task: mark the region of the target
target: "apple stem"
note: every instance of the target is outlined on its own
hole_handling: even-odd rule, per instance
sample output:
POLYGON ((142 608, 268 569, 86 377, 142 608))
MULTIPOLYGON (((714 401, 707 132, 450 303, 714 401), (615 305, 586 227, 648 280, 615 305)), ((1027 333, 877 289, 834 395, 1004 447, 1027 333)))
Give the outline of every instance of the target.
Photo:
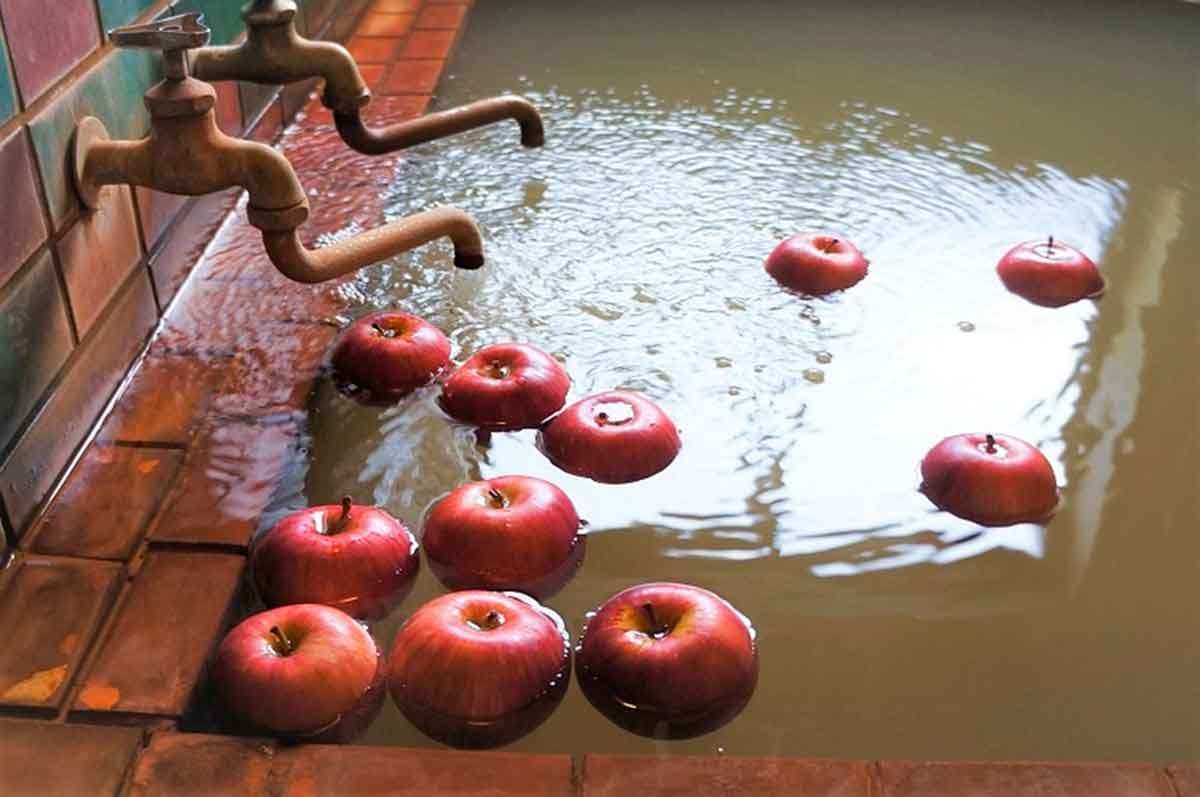
POLYGON ((822 250, 826 253, 830 252, 834 247, 838 245, 839 239, 834 238, 829 241, 822 250))
POLYGON ((489 488, 487 495, 489 500, 489 504, 494 508, 500 509, 508 506, 508 502, 504 494, 496 488, 489 488))
POLYGON ((986 449, 987 453, 991 454, 996 452, 996 441, 995 436, 989 433, 986 436, 986 449))
POLYGON ((372 323, 372 328, 376 333, 384 337, 390 338, 396 336, 396 331, 391 329, 385 328, 376 323, 372 323))
POLYGON ((286 656, 290 654, 294 648, 291 641, 278 626, 274 626, 269 630, 274 638, 274 642, 273 646, 276 652, 282 656, 286 656))
POLYGON ((661 624, 655 616, 652 604, 646 603, 641 606, 651 624, 652 630, 651 635, 656 637, 667 630, 666 626, 661 624))
POLYGON ((1052 251, 1054 244, 1054 240, 1053 235, 1049 235, 1048 238, 1047 249, 1052 251))
POLYGON ((595 417, 598 425, 603 426, 607 425, 608 419, 607 413, 603 412, 599 412, 595 417))
POLYGON ((335 534, 343 530, 343 529, 350 519, 353 502, 351 497, 347 495, 342 498, 341 503, 341 514, 330 528, 330 533, 335 534))
POLYGON ((502 624, 503 620, 502 616, 495 610, 491 610, 485 617, 484 622, 484 627, 488 629, 493 629, 498 627, 502 624))

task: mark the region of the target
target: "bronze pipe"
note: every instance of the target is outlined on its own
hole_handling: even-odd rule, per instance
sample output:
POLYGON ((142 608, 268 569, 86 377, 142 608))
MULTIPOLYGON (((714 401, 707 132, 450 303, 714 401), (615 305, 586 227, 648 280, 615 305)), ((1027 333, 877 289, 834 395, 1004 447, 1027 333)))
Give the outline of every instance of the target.
POLYGON ((339 134, 350 147, 365 154, 383 154, 460 133, 507 119, 514 119, 519 123, 522 145, 526 147, 540 147, 544 142, 544 127, 539 113, 533 104, 523 97, 511 95, 481 100, 457 108, 430 114, 408 121, 376 129, 368 128, 363 121, 359 107, 347 112, 334 110, 334 118, 339 134))
POLYGON ((308 250, 299 239, 296 229, 286 230, 262 229, 264 245, 272 261, 284 275, 297 282, 314 283, 335 278, 442 237, 449 236, 455 248, 454 265, 464 269, 476 269, 483 265, 482 242, 478 228, 469 216, 456 208, 444 207, 420 212, 342 241, 314 250, 308 250))

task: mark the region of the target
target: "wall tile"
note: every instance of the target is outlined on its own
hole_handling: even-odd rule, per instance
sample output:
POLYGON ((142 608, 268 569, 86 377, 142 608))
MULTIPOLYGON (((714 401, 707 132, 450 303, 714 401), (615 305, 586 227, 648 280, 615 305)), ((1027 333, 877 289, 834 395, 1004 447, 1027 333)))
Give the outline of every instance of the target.
POLYGON ((188 201, 188 196, 169 194, 138 186, 134 188, 136 200, 137 211, 141 224, 143 246, 148 251, 152 250, 159 241, 169 225, 188 201))
POLYGON ((143 92, 159 79, 158 55, 138 50, 122 50, 103 60, 30 121, 30 129, 54 228, 61 229, 72 211, 79 207, 69 170, 69 147, 77 122, 90 114, 101 119, 114 139, 140 138, 148 129, 149 118, 142 101, 143 92))
MULTIPOLYGON (((4 191, 0 192, 0 219, 4 220, 5 233, 0 238, 0 289, 46 238, 47 231, 41 208, 31 152, 26 133, 21 127, 0 143, 0 185, 4 185, 4 191)), ((0 52, 0 62, 4 58, 0 52)))
POLYGON ((231 43, 243 33, 245 29, 240 10, 243 4, 234 0, 183 0, 175 4, 175 13, 186 13, 196 11, 203 13, 205 23, 212 31, 211 44, 220 45, 231 43))
POLYGON ((16 96, 11 73, 10 73, 7 59, 4 55, 7 51, 5 45, 5 37, 0 31, 0 124, 14 114, 16 110, 16 96))
POLYGON ((21 533, 105 405, 136 355, 142 348, 157 319, 157 313, 147 273, 139 270, 135 272, 99 323, 90 339, 84 342, 60 383, 0 469, 0 493, 16 531, 21 533))
POLYGON ((153 256, 150 266, 160 307, 165 309, 169 305, 199 259, 215 232, 236 203, 241 192, 238 188, 227 191, 199 197, 183 211, 183 216, 171 231, 161 248, 153 256))
POLYGON ((102 191, 101 208, 84 213, 56 245, 78 334, 82 340, 89 332, 92 325, 130 272, 139 263, 141 252, 129 187, 111 186, 102 191))
POLYGON ((45 251, 35 263, 0 292, 0 452, 7 450, 9 444, 45 390, 62 368, 73 346, 66 310, 51 257, 45 251))
POLYGON ((60 0, 51 3, 33 2, 26 0, 0 0, 0 8, 9 40, 14 72, 27 106, 100 44, 99 28, 93 0, 60 0))
POLYGON ((141 15, 154 4, 156 0, 99 0, 100 14, 103 27, 107 31, 113 28, 127 24, 141 15))

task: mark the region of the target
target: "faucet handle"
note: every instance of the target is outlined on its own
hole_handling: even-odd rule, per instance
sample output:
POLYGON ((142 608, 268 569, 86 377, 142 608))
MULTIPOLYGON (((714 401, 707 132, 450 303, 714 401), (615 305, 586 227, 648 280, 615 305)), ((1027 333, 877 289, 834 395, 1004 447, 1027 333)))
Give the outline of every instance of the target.
POLYGON ((128 48, 158 49, 163 51, 182 50, 204 46, 210 41, 211 31, 203 22, 203 13, 193 12, 164 18, 145 24, 120 27, 107 32, 115 47, 128 48))

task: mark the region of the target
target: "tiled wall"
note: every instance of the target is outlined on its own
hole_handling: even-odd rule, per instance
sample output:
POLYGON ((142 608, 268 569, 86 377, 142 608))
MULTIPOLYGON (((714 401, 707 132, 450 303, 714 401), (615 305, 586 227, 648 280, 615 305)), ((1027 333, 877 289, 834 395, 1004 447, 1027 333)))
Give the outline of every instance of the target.
MULTIPOLYGON (((8 544, 21 534, 41 499, 52 486, 139 352, 200 251, 195 241, 209 234, 236 198, 236 193, 191 199, 126 188, 110 189, 100 210, 84 213, 70 184, 68 148, 77 120, 86 115, 98 116, 116 138, 140 138, 149 125, 141 94, 159 78, 158 55, 144 51, 116 51, 108 44, 103 30, 168 13, 203 11, 215 44, 232 43, 242 37, 241 0, 56 0, 0 0, 0 241, 0 518, 8 544)), ((272 138, 312 85, 293 86, 282 92, 244 84, 218 83, 218 122, 231 135, 251 131, 260 139, 272 138)), ((350 24, 363 4, 333 0, 301 0, 300 31, 313 37, 350 24)))

